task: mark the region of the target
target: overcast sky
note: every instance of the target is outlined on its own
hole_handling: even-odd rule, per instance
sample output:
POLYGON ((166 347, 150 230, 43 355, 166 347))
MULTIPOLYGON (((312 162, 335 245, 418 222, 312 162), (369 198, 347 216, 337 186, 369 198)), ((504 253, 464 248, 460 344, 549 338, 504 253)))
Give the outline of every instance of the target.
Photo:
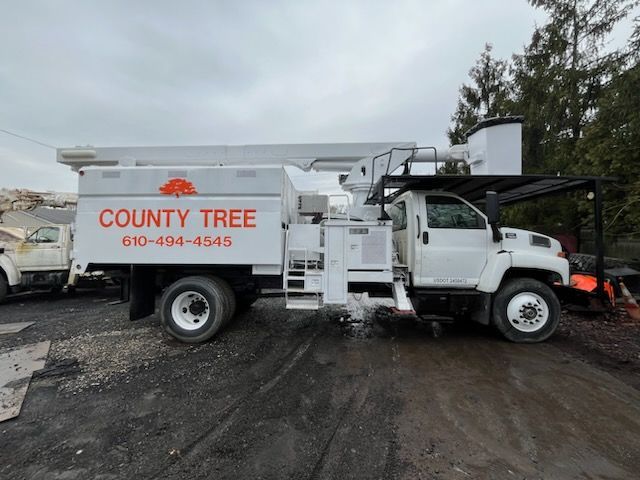
MULTIPOLYGON (((0 1, 0 127, 55 146, 176 145, 380 141, 414 141, 426 145, 446 145, 445 132, 462 82, 487 41, 493 44, 496 56, 507 57, 527 43, 536 21, 541 24, 545 17, 522 0, 310 1, 212 1, 0 1)), ((0 186, 67 191, 76 191, 76 175, 55 162, 55 151, 0 133, 0 186)))

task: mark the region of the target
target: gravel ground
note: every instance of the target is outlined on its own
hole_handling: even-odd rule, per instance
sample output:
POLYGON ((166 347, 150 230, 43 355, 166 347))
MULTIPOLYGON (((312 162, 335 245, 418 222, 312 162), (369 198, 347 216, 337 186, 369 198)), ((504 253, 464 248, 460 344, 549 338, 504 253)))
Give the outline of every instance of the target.
POLYGON ((164 335, 155 316, 134 323, 127 320, 127 305, 110 305, 118 293, 108 290, 101 292, 80 292, 73 296, 44 294, 16 297, 0 307, 0 323, 35 320, 35 324, 19 334, 0 336, 0 350, 45 340, 53 342, 46 368, 33 378, 20 417, 0 424, 0 479, 62 479, 337 478, 424 478, 461 479, 636 478, 640 467, 639 327, 619 316, 600 317, 565 314, 560 332, 547 344, 516 345, 505 342, 489 329, 474 325, 447 327, 437 339, 428 324, 400 321, 385 315, 365 298, 345 310, 326 309, 315 312, 286 311, 281 299, 260 300, 209 343, 185 346, 164 335))
POLYGON ((607 315, 597 314, 580 314, 565 312, 562 322, 556 335, 551 339, 551 343, 566 351, 572 352, 594 365, 604 369, 616 377, 640 390, 640 323, 631 319, 621 306, 616 311, 607 315))

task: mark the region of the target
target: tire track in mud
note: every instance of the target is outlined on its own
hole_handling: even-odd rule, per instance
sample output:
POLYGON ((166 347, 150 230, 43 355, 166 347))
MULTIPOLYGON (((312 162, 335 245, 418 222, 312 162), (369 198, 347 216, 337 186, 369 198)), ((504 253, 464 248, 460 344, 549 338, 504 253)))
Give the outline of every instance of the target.
MULTIPOLYGON (((354 459, 349 457, 349 453, 356 455, 354 447, 361 453, 369 449, 368 456, 373 452, 379 452, 380 461, 369 462, 368 466, 360 471, 361 475, 380 478, 392 478, 397 468, 396 449, 397 444, 395 426, 393 422, 385 422, 377 415, 381 412, 382 404, 390 401, 389 396, 380 397, 381 387, 381 377, 387 379, 386 372, 381 373, 379 362, 375 367, 376 355, 388 356, 392 359, 391 372, 397 371, 397 358, 399 354, 394 342, 388 352, 386 346, 384 352, 366 351, 371 357, 366 363, 366 370, 357 376, 352 386, 353 390, 340 409, 335 422, 335 426, 327 437, 308 479, 313 480, 344 477, 343 471, 353 466, 354 459), (379 441, 380 432, 372 431, 370 426, 372 411, 388 428, 379 441), (364 442, 358 429, 364 424, 369 434, 374 436, 368 442, 364 442), (368 470, 372 465, 373 471, 368 470)), ((366 456, 356 461, 356 464, 363 461, 367 463, 366 456)), ((383 386, 382 391, 388 390, 383 386)))
POLYGON ((180 454, 171 459, 167 463, 151 473, 140 477, 150 479, 156 479, 184 459, 198 453, 198 450, 205 441, 214 442, 224 435, 239 418, 244 406, 257 395, 264 395, 276 386, 292 369, 301 359, 321 332, 317 330, 308 338, 300 342, 285 356, 286 360, 275 372, 270 380, 254 388, 248 393, 234 400, 221 411, 217 422, 212 427, 205 430, 191 442, 181 449, 180 454))
MULTIPOLYGON (((320 478, 326 478, 320 475, 325 467, 336 436, 345 423, 345 419, 364 403, 368 394, 369 386, 368 381, 370 370, 368 375, 360 381, 342 408, 337 420, 335 427, 325 442, 320 454, 308 479, 313 480, 320 478)), ((346 427, 340 432, 342 436, 346 436, 351 431, 351 427, 346 427)))

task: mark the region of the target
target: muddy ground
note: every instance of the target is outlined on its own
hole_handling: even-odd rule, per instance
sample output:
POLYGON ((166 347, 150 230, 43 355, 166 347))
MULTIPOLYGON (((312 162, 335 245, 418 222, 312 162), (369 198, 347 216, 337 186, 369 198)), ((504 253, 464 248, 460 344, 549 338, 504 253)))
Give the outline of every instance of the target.
MULTIPOLYGON (((339 309, 304 312, 286 311, 280 299, 260 300, 210 343, 191 347, 171 340, 160 329, 157 317, 131 323, 126 318, 126 305, 109 305, 118 292, 106 291, 63 295, 43 294, 14 298, 0 307, 0 323, 35 320, 36 324, 19 334, 0 336, 0 349, 51 339, 48 368, 32 380, 20 417, 0 424, 0 479, 106 479, 293 478, 297 479, 396 478, 472 479, 638 478, 640 467, 640 433, 639 350, 619 356, 615 348, 592 341, 604 323, 567 314, 558 335, 543 345, 514 345, 501 340, 489 329, 472 326, 447 328, 435 339, 429 325, 400 322, 381 315, 365 315, 365 322, 347 320, 339 309)), ((638 347, 638 335, 628 335, 626 350, 638 347)))

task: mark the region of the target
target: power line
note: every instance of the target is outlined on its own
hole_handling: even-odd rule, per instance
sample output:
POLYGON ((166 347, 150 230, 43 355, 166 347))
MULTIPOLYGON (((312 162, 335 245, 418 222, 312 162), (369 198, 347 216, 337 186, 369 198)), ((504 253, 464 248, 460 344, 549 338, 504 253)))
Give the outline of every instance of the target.
POLYGON ((0 132, 19 138, 23 139, 42 146, 49 148, 56 149, 56 147, 52 145, 39 141, 35 139, 31 138, 21 135, 15 133, 4 129, 0 129, 0 132))

